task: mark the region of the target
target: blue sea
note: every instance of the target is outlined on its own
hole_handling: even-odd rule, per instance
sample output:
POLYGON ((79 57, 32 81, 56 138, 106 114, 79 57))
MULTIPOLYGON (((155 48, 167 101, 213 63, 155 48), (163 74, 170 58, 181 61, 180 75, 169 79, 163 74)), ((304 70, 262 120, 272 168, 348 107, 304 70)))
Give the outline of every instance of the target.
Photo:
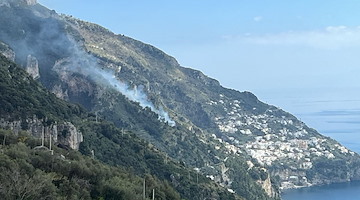
POLYGON ((345 183, 334 184, 322 186, 316 186, 308 188, 304 188, 289 190, 285 191, 282 195, 282 199, 285 200, 359 200, 360 198, 360 183, 358 180, 357 182, 345 183))
MULTIPOLYGON (((299 119, 304 122, 310 127, 315 129, 320 133, 336 140, 349 149, 360 154, 360 88, 320 88, 316 89, 312 89, 294 89, 260 90, 255 92, 259 99, 267 103, 281 108, 284 110, 293 114, 299 119)), ((332 184, 330 185, 298 189, 285 191, 282 197, 285 200, 360 200, 360 182, 352 182, 350 183, 332 184)))

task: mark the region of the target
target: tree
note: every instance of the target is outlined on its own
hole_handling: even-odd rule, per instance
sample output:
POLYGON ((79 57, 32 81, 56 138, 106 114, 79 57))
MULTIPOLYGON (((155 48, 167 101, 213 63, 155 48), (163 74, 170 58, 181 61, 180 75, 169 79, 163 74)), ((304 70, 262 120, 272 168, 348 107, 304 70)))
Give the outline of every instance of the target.
POLYGON ((11 200, 13 199, 20 200, 30 200, 35 199, 42 200, 55 199, 56 193, 56 188, 51 181, 51 177, 40 170, 35 170, 32 176, 23 173, 17 168, 10 169, 4 168, 6 169, 2 169, 2 172, 0 176, 0 193, 3 198, 11 200))

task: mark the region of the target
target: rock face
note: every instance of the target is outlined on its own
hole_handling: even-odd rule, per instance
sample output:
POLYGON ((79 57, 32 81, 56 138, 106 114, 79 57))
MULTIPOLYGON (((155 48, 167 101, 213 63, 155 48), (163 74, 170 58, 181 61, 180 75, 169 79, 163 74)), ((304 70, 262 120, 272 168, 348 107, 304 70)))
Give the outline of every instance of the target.
POLYGON ((68 122, 64 122, 64 123, 57 126, 58 138, 58 142, 63 145, 68 146, 72 149, 74 149, 78 150, 79 148, 80 143, 83 141, 83 136, 72 123, 68 122))
POLYGON ((10 3, 13 4, 15 3, 15 5, 24 4, 29 5, 27 6, 32 6, 37 4, 38 3, 37 0, 1 0, 0 5, 1 6, 5 6, 9 7, 11 6, 10 3))
POLYGON ((35 80, 39 78, 40 78, 39 67, 38 60, 36 59, 37 58, 31 55, 28 55, 27 58, 27 64, 25 68, 25 69, 31 76, 31 77, 35 80))
MULTIPOLYGON (((14 62, 15 60, 15 52, 7 45, 1 42, 0 43, 0 54, 1 54, 7 58, 8 59, 14 62)), ((0 5, 1 7, 1 3, 0 5)))
POLYGON ((9 2, 3 1, 0 2, 0 7, 3 6, 10 7, 10 6, 9 2))
POLYGON ((37 0, 26 0, 24 1, 28 4, 26 5, 33 5, 37 4, 37 0))
POLYGON ((45 125, 44 120, 40 120, 35 117, 24 120, 17 120, 13 121, 2 118, 0 120, 0 128, 8 129, 12 130, 16 135, 21 131, 25 131, 38 138, 41 138, 44 132, 45 141, 48 141, 51 135, 52 141, 55 144, 60 144, 68 147, 75 150, 78 150, 80 144, 83 140, 83 136, 81 132, 77 130, 77 129, 73 124, 69 122, 65 122, 58 124, 56 122, 49 125, 45 125))
POLYGON ((262 187, 267 194, 271 197, 276 197, 278 195, 272 186, 271 179, 270 181, 270 176, 268 176, 267 179, 266 179, 263 181, 259 181, 259 185, 260 183, 262 187))
POLYGON ((59 99, 67 100, 69 99, 68 95, 68 91, 67 90, 63 91, 61 87, 61 85, 56 85, 52 88, 51 92, 57 96, 55 97, 61 98, 59 99))

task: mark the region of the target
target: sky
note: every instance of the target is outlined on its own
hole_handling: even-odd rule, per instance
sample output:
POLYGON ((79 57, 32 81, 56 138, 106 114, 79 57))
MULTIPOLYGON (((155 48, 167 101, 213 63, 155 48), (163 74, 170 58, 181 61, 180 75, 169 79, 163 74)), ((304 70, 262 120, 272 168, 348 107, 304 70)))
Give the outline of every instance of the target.
POLYGON ((39 2, 51 9, 82 19, 100 24, 118 34, 123 34, 147 43, 154 45, 177 59, 181 65, 202 70, 206 74, 219 80, 225 86, 243 91, 247 90, 252 91, 275 88, 334 87, 359 87, 360 83, 356 76, 360 71, 360 58, 357 54, 360 49, 360 1, 356 0, 316 0, 289 1, 281 0, 229 0, 225 1, 211 0, 179 0, 175 1, 159 0, 146 1, 132 0, 124 0, 120 1, 110 0, 97 1, 93 0, 39 0, 39 2))
MULTIPOLYGON (((104 0, 100 1, 90 0, 37 0, 42 4, 49 8, 74 17, 99 24, 118 34, 122 34, 152 45, 175 57, 181 65, 200 70, 209 76, 218 80, 226 87, 242 91, 250 91, 267 103, 278 106, 290 112, 303 119, 312 126, 327 132, 328 124, 323 122, 324 119, 310 113, 320 113, 324 111, 343 110, 360 110, 360 83, 359 79, 360 71, 360 0, 304 0, 300 1, 280 0, 175 0, 171 1, 167 0, 104 0)), ((352 128, 360 133, 360 124, 352 128)), ((360 119, 360 115, 357 111, 353 118, 360 119)))

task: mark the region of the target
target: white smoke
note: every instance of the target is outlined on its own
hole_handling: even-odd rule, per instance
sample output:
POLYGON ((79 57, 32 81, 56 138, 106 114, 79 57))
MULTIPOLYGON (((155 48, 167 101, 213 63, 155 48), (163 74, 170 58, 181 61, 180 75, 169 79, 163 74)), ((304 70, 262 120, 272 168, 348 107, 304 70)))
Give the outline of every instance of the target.
POLYGON ((32 55, 38 58, 40 65, 44 64, 47 66, 51 61, 48 64, 46 61, 63 57, 68 57, 57 61, 53 69, 61 73, 68 71, 81 74, 105 86, 112 87, 126 96, 129 100, 137 102, 144 108, 148 107, 154 112, 159 115, 159 120, 166 122, 171 126, 175 126, 175 122, 170 118, 167 112, 162 108, 157 108, 153 103, 148 100, 147 96, 142 90, 130 89, 128 85, 118 80, 110 70, 102 70, 98 63, 96 58, 86 53, 86 51, 79 48, 78 44, 71 35, 63 31, 67 29, 60 17, 55 13, 49 10, 43 9, 37 9, 37 7, 17 7, 18 3, 25 2, 29 5, 37 4, 37 0, 0 0, 0 14, 9 12, 3 12, 12 6, 20 11, 12 12, 9 16, 5 14, 0 16, 5 20, 0 20, 3 27, 0 28, 0 40, 7 44, 16 52, 16 56, 21 63, 26 63, 28 55, 32 55), (36 28, 32 27, 36 24, 36 28))
POLYGON ((172 120, 169 115, 164 109, 160 107, 159 109, 155 107, 153 103, 149 100, 147 96, 144 92, 142 88, 143 87, 136 87, 132 89, 125 83, 116 78, 116 76, 110 71, 108 71, 96 68, 95 70, 94 68, 94 73, 101 76, 108 86, 110 86, 121 93, 125 96, 130 100, 136 102, 138 102, 141 107, 144 108, 148 107, 149 108, 155 113, 159 116, 159 120, 166 122, 171 126, 175 126, 176 125, 175 121, 172 120))
POLYGON ((172 120, 169 115, 162 107, 158 108, 150 101, 145 93, 141 87, 130 88, 127 84, 121 81, 115 76, 115 72, 108 69, 102 68, 97 64, 97 60, 93 57, 87 54, 80 50, 75 46, 72 51, 73 53, 72 57, 61 61, 54 65, 54 69, 61 70, 69 71, 81 74, 85 76, 106 87, 110 87, 116 90, 121 93, 125 96, 130 100, 138 103, 143 108, 148 108, 159 116, 159 120, 167 123, 172 127, 176 125, 175 121, 172 120))

